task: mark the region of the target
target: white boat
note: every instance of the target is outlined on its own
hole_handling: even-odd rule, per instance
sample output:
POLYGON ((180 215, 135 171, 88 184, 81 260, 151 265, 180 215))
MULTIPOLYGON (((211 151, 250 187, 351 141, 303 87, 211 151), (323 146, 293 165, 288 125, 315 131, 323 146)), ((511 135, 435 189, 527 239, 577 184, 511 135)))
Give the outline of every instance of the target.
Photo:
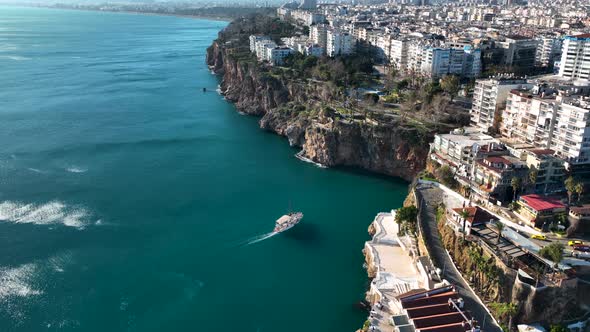
POLYGON ((274 232, 276 233, 283 232, 291 228, 300 222, 303 217, 303 213, 299 212, 294 212, 281 216, 275 223, 275 227, 273 231, 274 232))

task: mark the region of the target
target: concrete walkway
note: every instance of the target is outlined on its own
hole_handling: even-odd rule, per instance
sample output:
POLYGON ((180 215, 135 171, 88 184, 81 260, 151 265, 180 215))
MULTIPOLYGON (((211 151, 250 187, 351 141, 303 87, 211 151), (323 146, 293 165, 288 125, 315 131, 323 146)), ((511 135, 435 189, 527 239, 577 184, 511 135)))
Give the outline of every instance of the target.
POLYGON ((467 308, 477 320, 483 331, 498 332, 503 331, 499 326, 495 324, 493 319, 484 306, 463 279, 458 271, 454 266, 449 255, 443 246, 437 226, 436 217, 436 208, 442 202, 444 191, 434 186, 419 184, 416 190, 417 200, 420 207, 420 219, 426 242, 428 243, 431 258, 437 267, 443 269, 443 278, 447 280, 456 287, 457 290, 464 300, 467 308))

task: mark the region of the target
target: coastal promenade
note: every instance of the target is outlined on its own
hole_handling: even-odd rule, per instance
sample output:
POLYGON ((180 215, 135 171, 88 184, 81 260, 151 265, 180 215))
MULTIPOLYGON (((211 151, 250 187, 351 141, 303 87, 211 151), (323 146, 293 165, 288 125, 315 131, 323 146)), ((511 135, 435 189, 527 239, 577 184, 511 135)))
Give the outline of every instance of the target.
POLYGON ((483 331, 496 332, 501 332, 502 330, 495 322, 484 305, 475 293, 474 293, 456 268, 449 255, 443 246, 437 226, 436 215, 436 209, 443 200, 445 196, 444 192, 439 188, 430 184, 418 184, 416 188, 416 193, 417 203, 419 207, 419 220, 430 252, 430 256, 436 266, 442 269, 442 277, 454 285, 464 300, 466 305, 478 321, 483 331))
POLYGON ((365 252, 369 274, 374 274, 367 296, 372 305, 371 313, 369 320, 373 331, 389 331, 392 327, 390 321, 395 312, 391 310, 393 306, 391 302, 395 297, 415 289, 424 288, 419 271, 415 266, 413 258, 416 252, 415 245, 409 237, 399 235, 399 226, 395 221, 395 210, 390 213, 378 213, 372 225, 375 231, 372 240, 365 243, 365 252))

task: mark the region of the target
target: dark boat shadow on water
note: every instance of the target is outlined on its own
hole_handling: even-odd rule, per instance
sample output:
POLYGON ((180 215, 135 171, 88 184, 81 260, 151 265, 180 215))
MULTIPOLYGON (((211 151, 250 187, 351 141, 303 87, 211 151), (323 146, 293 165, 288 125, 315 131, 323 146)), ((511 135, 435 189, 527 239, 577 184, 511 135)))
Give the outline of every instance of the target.
POLYGON ((321 233, 318 226, 314 224, 308 223, 304 221, 290 229, 282 234, 286 238, 293 241, 298 242, 304 245, 308 246, 312 246, 316 247, 321 245, 321 233))

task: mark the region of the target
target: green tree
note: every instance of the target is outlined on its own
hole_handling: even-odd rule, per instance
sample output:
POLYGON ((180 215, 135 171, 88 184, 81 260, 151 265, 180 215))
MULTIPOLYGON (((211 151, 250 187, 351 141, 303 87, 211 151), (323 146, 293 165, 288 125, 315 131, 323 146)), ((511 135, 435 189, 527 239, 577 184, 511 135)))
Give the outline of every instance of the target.
POLYGON ((563 325, 560 324, 550 325, 550 332, 569 332, 569 329, 563 325))
POLYGON ((518 313, 518 308, 517 304, 513 303, 494 302, 489 305, 495 313, 499 316, 499 318, 504 320, 508 319, 508 331, 512 331, 513 325, 513 320, 514 316, 518 313))
POLYGON ((576 183, 574 178, 571 176, 569 176, 564 182, 565 187, 567 191, 568 199, 568 205, 571 205, 571 199, 575 190, 576 183))
POLYGON ((559 263, 562 261, 563 257, 564 245, 560 243, 553 243, 544 247, 539 251, 539 255, 542 257, 550 260, 554 263, 554 267, 557 268, 559 263))
POLYGON ((452 102, 454 98, 458 92, 460 88, 459 80, 457 76, 453 75, 445 75, 440 81, 440 85, 443 90, 449 94, 451 100, 452 102))
POLYGON ((411 206, 399 208, 396 212, 395 219, 397 223, 410 222, 415 222, 417 221, 417 217, 418 211, 416 207, 412 205, 411 206))
POLYGON ((440 181, 445 185, 450 186, 453 184, 454 180, 454 175, 452 170, 451 170, 449 166, 445 165, 444 165, 435 171, 435 172, 438 179, 440 181))
POLYGON ((435 95, 441 91, 439 84, 432 82, 425 85, 423 90, 422 91, 422 97, 425 103, 430 103, 435 95))
POLYGON ((413 206, 404 207, 400 208, 396 211, 395 218, 396 223, 400 224, 400 229, 404 232, 409 229, 411 232, 415 232, 416 226, 417 221, 418 211, 416 207, 412 205, 413 206))
POLYGON ((373 106, 377 104, 379 100, 379 95, 375 93, 366 93, 364 97, 365 101, 368 105, 373 106))
POLYGON ((533 166, 532 166, 529 171, 528 176, 529 182, 531 185, 534 191, 535 189, 538 176, 538 172, 536 168, 533 166))
POLYGON ((400 80, 402 81, 397 82, 396 86, 396 90, 400 91, 406 89, 409 85, 409 81, 406 79, 400 80))
POLYGON ((513 201, 516 201, 517 192, 521 186, 521 179, 518 177, 513 177, 511 180, 511 186, 513 190, 513 201))
POLYGON ((583 183, 579 182, 575 184, 574 190, 578 197, 577 198, 578 202, 580 202, 582 195, 584 191, 584 187, 583 183))
POLYGON ((460 218, 461 216, 462 222, 462 229, 463 237, 465 237, 465 233, 466 225, 467 221, 470 216, 470 212, 464 208, 459 213, 460 218))

